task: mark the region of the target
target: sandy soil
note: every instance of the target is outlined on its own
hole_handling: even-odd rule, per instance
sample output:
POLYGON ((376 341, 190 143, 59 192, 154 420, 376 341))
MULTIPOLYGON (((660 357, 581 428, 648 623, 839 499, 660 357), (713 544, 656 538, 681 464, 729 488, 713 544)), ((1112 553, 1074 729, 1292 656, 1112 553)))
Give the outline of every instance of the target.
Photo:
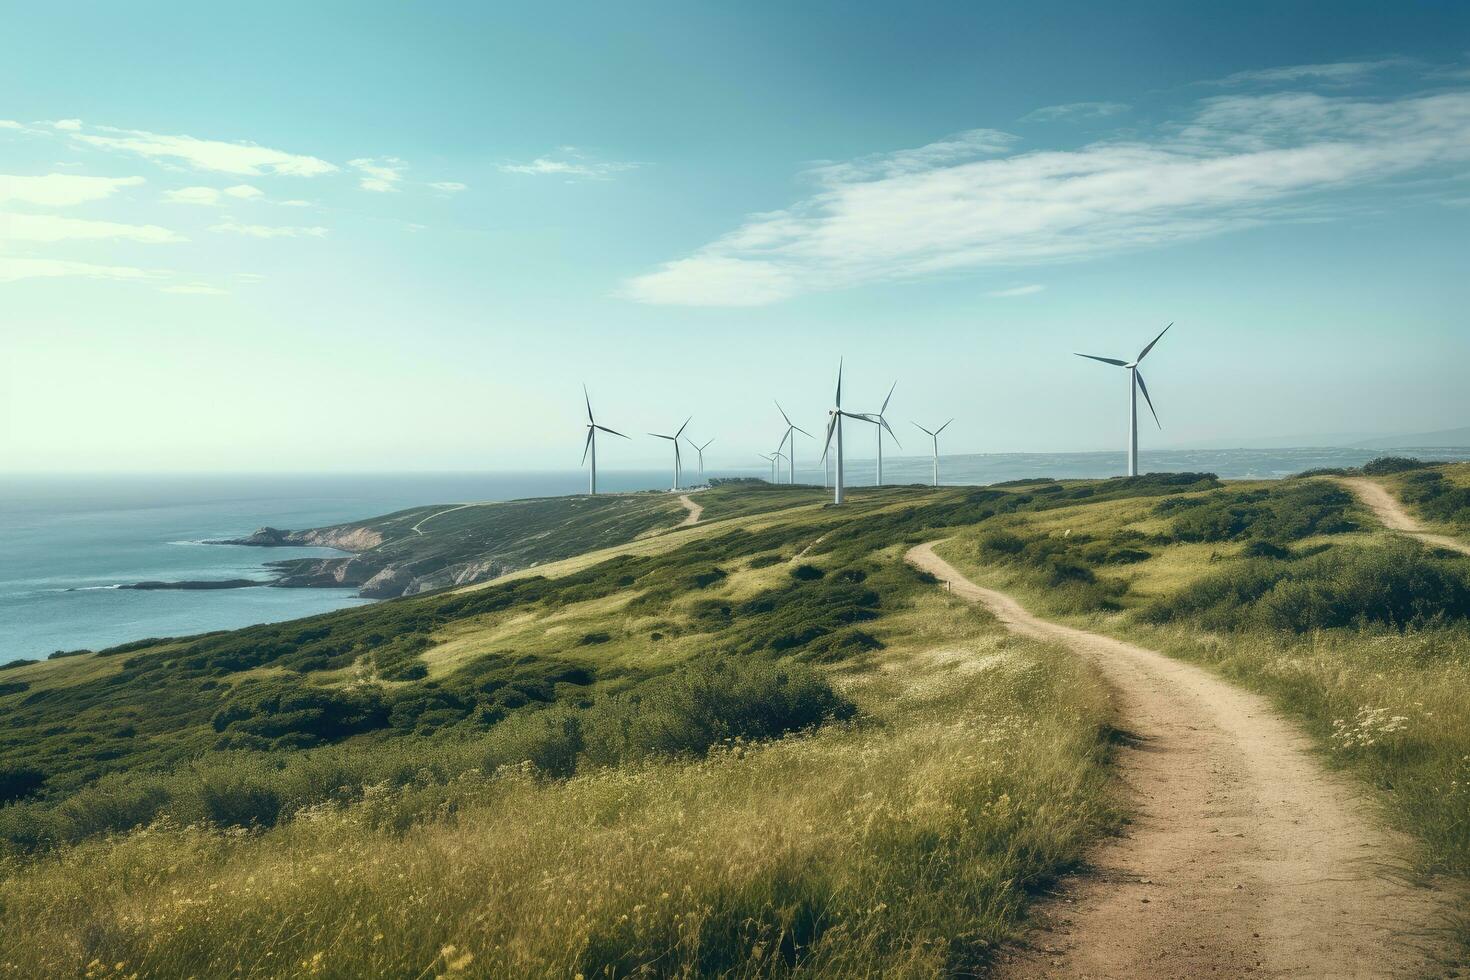
POLYGON ((956 596, 982 604, 1013 632, 1066 645, 1095 663, 1115 690, 1126 738, 1117 758, 1136 813, 1126 834, 1097 848, 1091 872, 1066 882, 1056 897, 1041 904, 1030 945, 1002 956, 997 975, 1010 978, 1333 977, 1443 976, 1441 932, 1451 901, 1445 892, 1411 883, 1403 873, 1412 844, 1379 824, 1371 809, 1346 781, 1328 774, 1312 755, 1306 738, 1271 711, 1266 701, 1201 669, 1136 645, 1036 618, 1005 594, 975 586, 934 553, 930 543, 909 550, 907 560, 941 578, 956 596))
POLYGON ((1389 490, 1371 479, 1362 477, 1344 478, 1338 481, 1356 495, 1378 518, 1387 528, 1416 537, 1429 545, 1470 555, 1470 545, 1453 537, 1426 531, 1389 490))
POLYGON ((687 494, 680 494, 679 501, 689 512, 677 527, 691 526, 698 523, 702 514, 703 506, 697 503, 687 494))

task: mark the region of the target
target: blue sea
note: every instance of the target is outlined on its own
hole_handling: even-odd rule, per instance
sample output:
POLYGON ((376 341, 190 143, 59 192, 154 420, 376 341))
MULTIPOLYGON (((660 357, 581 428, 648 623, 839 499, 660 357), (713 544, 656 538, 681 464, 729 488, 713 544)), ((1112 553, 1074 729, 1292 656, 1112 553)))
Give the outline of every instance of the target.
MULTIPOLYGON (((290 619, 364 603, 351 590, 251 588, 214 591, 141 591, 116 589, 121 584, 151 580, 270 579, 265 561, 335 553, 325 549, 291 548, 264 549, 200 544, 205 540, 243 536, 259 527, 306 528, 365 518, 417 505, 520 498, 585 492, 585 474, 571 471, 531 473, 292 475, 0 476, 0 661, 44 657, 57 650, 94 649, 151 636, 176 636, 290 619)), ((1306 449, 1143 452, 1141 469, 1210 471, 1227 478, 1275 478, 1313 467, 1359 465, 1382 451, 1306 449)), ((1117 476, 1123 464, 1119 453, 949 455, 941 458, 942 483, 983 484, 1036 476, 1061 478, 1117 476)), ((609 491, 666 488, 667 471, 600 472, 600 488, 609 491)), ((926 456, 884 459, 885 483, 929 482, 932 463, 926 456)), ((873 481, 873 460, 849 459, 846 480, 855 487, 873 481)), ((798 479, 821 484, 814 451, 809 466, 798 458, 798 479)), ((1470 450, 1422 451, 1424 458, 1467 459, 1470 450)), ((737 471, 711 471, 711 475, 770 476, 768 467, 737 471)))

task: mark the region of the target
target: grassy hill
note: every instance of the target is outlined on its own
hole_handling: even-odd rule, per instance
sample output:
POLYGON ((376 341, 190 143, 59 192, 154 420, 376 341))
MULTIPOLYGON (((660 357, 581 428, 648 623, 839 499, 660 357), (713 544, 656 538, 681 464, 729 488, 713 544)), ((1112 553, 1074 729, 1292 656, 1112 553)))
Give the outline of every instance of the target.
MULTIPOLYGON (((973 974, 1019 929, 1029 894, 1071 866, 1122 818, 1107 775, 1113 716, 1108 692, 1082 663, 1053 647, 1016 638, 900 560, 911 544, 946 537, 945 556, 1055 615, 1143 639, 1272 692, 1316 734, 1332 759, 1378 786, 1427 845, 1428 865, 1466 872, 1466 709, 1459 702, 1470 673, 1470 564, 1385 535, 1336 485, 1316 480, 1223 485, 1205 474, 1094 481, 1030 481, 1002 487, 858 489, 837 509, 817 489, 731 486, 701 492, 702 523, 615 541, 487 583, 247 630, 139 644, 0 672, 0 706, 9 727, 0 755, 0 916, 0 970, 21 974, 264 975, 602 975, 973 974)), ((557 541, 597 543, 600 513, 566 504, 557 541)))

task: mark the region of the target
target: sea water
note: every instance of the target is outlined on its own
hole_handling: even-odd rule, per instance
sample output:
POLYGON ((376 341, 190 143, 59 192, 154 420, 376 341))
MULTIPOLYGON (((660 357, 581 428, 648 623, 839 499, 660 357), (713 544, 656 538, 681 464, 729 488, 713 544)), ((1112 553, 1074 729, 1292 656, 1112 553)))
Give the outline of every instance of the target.
MULTIPOLYGON (((407 507, 585 492, 585 474, 572 472, 351 475, 0 476, 0 661, 44 657, 58 650, 95 649, 148 637, 177 636, 296 618, 362 603, 351 589, 245 588, 213 591, 125 590, 116 586, 138 582, 272 578, 265 561, 337 554, 327 549, 205 545, 202 541, 243 536, 262 526, 299 529, 364 519, 407 507)), ((1140 469, 1210 471, 1227 478, 1275 478, 1315 467, 1359 465, 1382 451, 1324 449, 1143 452, 1140 469)), ((949 455, 941 458, 941 478, 945 484, 985 484, 1029 477, 1105 477, 1119 474, 1121 461, 1118 453, 949 455)), ((599 473, 600 488, 611 492, 668 487, 670 474, 661 470, 599 473)), ((929 482, 933 472, 930 457, 903 456, 884 460, 885 483, 929 482)), ((871 457, 847 460, 846 482, 857 487, 872 482, 876 471, 871 457)), ((804 483, 823 483, 816 450, 804 461, 799 452, 797 478, 804 483)), ((1419 452, 1425 458, 1466 459, 1470 450, 1419 452)), ((718 475, 769 476, 769 468, 718 471, 718 475)))

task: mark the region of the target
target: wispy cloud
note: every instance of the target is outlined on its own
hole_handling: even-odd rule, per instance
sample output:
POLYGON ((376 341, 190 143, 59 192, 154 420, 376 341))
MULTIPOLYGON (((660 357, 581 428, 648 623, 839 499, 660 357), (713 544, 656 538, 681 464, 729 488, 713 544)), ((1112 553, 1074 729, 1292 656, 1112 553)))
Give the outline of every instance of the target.
POLYGON ((391 192, 397 189, 397 184, 401 181, 405 165, 403 161, 393 157, 385 158, 361 158, 350 160, 349 165, 363 174, 358 183, 362 189, 375 192, 391 192))
POLYGON ((262 197, 264 192, 250 185, 241 184, 222 189, 205 186, 191 186, 164 191, 164 200, 168 203, 175 203, 205 206, 219 206, 226 197, 238 200, 250 200, 262 197))
POLYGON ((209 228, 212 232, 234 234, 263 239, 315 237, 325 237, 329 231, 323 227, 266 226, 255 224, 243 224, 227 220, 209 228))
POLYGON ((1358 61, 1288 66, 1238 72, 1219 80, 1215 83, 1223 86, 1278 85, 1311 82, 1327 85, 1348 85, 1364 81, 1370 76, 1382 70, 1407 64, 1405 59, 1394 58, 1368 61, 1358 61))
POLYGON ((461 182, 449 181, 442 181, 440 182, 433 182, 428 185, 432 189, 447 193, 456 193, 461 192, 467 189, 467 185, 461 182))
POLYGON ((17 176, 0 174, 0 203, 12 202, 45 207, 68 207, 109 198, 121 188, 143 184, 145 179, 137 176, 113 178, 54 173, 42 176, 17 176))
POLYGON ((740 227, 690 254, 628 281, 623 294, 641 302, 692 305, 755 305, 807 292, 974 269, 1070 260, 1191 239, 1294 217, 1309 195, 1317 217, 1341 213, 1324 193, 1404 177, 1453 172, 1470 160, 1470 91, 1378 100, 1355 99, 1306 93, 1225 96, 1203 101, 1185 120, 1160 128, 1152 139, 1107 140, 1066 151, 1037 150, 995 158, 953 159, 953 139, 887 157, 910 161, 945 161, 886 169, 868 162, 824 166, 816 192, 785 209, 750 216, 740 227))
POLYGON ((1131 106, 1125 103, 1117 102, 1095 101, 1097 102, 1078 102, 1042 107, 1027 114, 1023 119, 1029 121, 1066 121, 1107 118, 1130 111, 1131 106))
POLYGON ((613 175, 640 167, 638 163, 598 160, 575 147, 565 146, 551 154, 526 162, 514 162, 502 164, 500 170, 507 173, 543 176, 558 176, 570 179, 586 179, 603 180, 610 179, 613 175))
POLYGON ((150 159, 181 164, 197 170, 243 176, 262 176, 270 174, 309 177, 336 172, 340 168, 315 156, 292 153, 247 142, 231 142, 197 138, 185 135, 163 135, 144 131, 117 129, 110 127, 91 127, 91 131, 71 131, 68 135, 79 142, 97 148, 139 155, 150 159))
POLYGON ((124 281, 152 280, 167 276, 166 272, 122 266, 101 265, 81 262, 43 258, 13 257, 0 255, 0 282, 9 282, 37 278, 82 278, 124 281))
POLYGON ((1039 284, 1028 284, 1010 288, 992 291, 987 294, 991 297, 998 298, 1020 297, 1038 294, 1044 290, 1046 286, 1039 284))
POLYGON ((992 129, 974 129, 959 133, 921 147, 865 156, 851 161, 839 162, 822 161, 807 171, 808 175, 824 182, 838 183, 881 177, 892 177, 928 170, 962 160, 1005 153, 1020 139, 1015 135, 992 129))
POLYGON ((161 287, 160 291, 168 294, 185 295, 227 295, 229 291, 225 289, 205 283, 183 283, 161 287))
POLYGON ((165 228, 155 225, 139 225, 65 217, 49 214, 10 213, 0 213, 0 241, 19 241, 49 243, 72 240, 128 240, 150 244, 173 243, 188 241, 185 237, 165 228))

